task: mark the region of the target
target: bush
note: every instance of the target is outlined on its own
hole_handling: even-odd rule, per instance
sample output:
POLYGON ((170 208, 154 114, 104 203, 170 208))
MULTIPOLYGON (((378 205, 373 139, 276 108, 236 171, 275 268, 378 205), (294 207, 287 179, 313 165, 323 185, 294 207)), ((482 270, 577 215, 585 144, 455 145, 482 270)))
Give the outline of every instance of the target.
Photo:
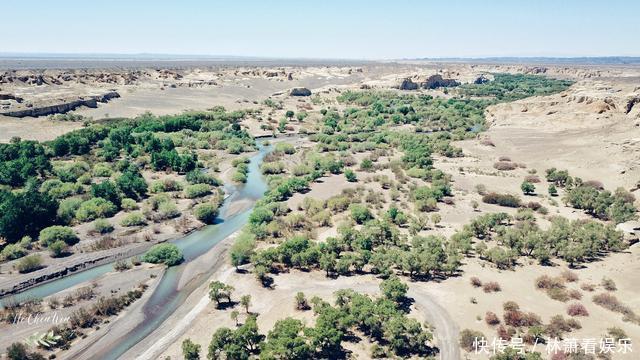
POLYGON ((51 244, 57 241, 62 241, 68 245, 73 245, 80 241, 72 228, 64 226, 52 226, 41 230, 39 238, 39 242, 43 245, 48 247, 51 244))
POLYGON ((166 201, 168 202, 162 202, 158 207, 158 218, 161 220, 169 219, 174 218, 180 215, 180 211, 177 209, 177 205, 173 202, 166 201))
POLYGON ((482 285, 482 281, 477 277, 471 277, 470 280, 471 285, 474 287, 481 287, 482 285))
POLYGON ((519 310, 519 306, 516 302, 512 301, 508 301, 503 304, 503 309, 506 311, 514 311, 519 310))
POLYGON ((460 332, 460 337, 459 341, 460 343, 460 347, 469 352, 474 351, 475 349, 474 344, 477 344, 480 340, 485 338, 481 332, 468 329, 465 329, 460 332))
POLYGON ((563 280, 560 278, 553 278, 547 275, 543 275, 543 276, 538 277, 535 282, 537 288, 540 289, 563 288, 565 287, 563 280))
POLYGON ((501 161, 494 163, 493 167, 498 170, 504 171, 508 171, 515 170, 518 166, 517 164, 509 161, 501 161))
POLYGON ((501 322, 500 321, 497 315, 493 312, 487 311, 485 315, 485 321, 489 326, 497 325, 501 322))
POLYGON ((146 222, 145 218, 142 213, 138 212, 134 212, 129 214, 121 220, 121 225, 127 227, 144 225, 146 222))
POLYGON ((629 338, 625 331, 622 329, 618 327, 612 327, 607 329, 608 334, 617 341, 621 340, 619 339, 624 339, 629 338))
POLYGON ((344 174, 348 182, 357 182, 357 177, 354 171, 350 169, 346 169, 348 170, 345 170, 344 174))
POLYGON ((501 291, 501 286, 496 282, 491 281, 493 282, 488 282, 483 285, 483 291, 486 293, 494 292, 498 292, 501 291))
POLYGON ((166 243, 154 245, 143 257, 142 260, 146 262, 157 264, 158 263, 163 263, 169 266, 177 265, 183 261, 183 256, 181 250, 174 244, 166 243))
POLYGON ((73 198, 68 198, 61 201, 59 206, 57 210, 57 217, 61 223, 69 224, 73 221, 76 216, 76 212, 83 202, 82 198, 76 197, 71 197, 73 198))
POLYGON ((358 224, 362 224, 367 221, 373 218, 369 210, 366 206, 359 204, 353 204, 349 206, 349 207, 352 219, 358 224))
POLYGON ((571 316, 589 316, 589 314, 585 307, 582 304, 578 303, 573 303, 568 306, 567 310, 567 314, 571 316))
POLYGON ((102 198, 93 198, 82 203, 76 212, 76 218, 80 221, 85 222, 93 220, 100 218, 110 217, 114 215, 117 211, 117 207, 111 202, 102 198))
POLYGON ((605 290, 612 291, 618 290, 617 289, 615 282, 612 279, 608 278, 603 278, 601 282, 601 284, 605 290))
POLYGON ((500 206, 509 207, 513 207, 515 208, 520 206, 521 202, 519 198, 513 195, 507 194, 502 194, 491 192, 492 193, 485 194, 482 199, 483 202, 489 204, 496 204, 500 206))
POLYGON ((1 256, 2 254, 2 259, 7 260, 14 260, 23 257, 27 254, 27 250, 19 244, 9 244, 5 246, 5 247, 2 251, 1 256))
POLYGON ((193 184, 195 185, 190 185, 185 188, 184 193, 185 197, 189 199, 192 199, 205 196, 210 194, 211 193, 211 189, 209 185, 207 184, 193 184))
POLYGON ((607 309, 611 311, 618 312, 624 315, 623 321, 630 321, 637 324, 640 324, 640 317, 637 316, 630 307, 622 303, 613 295, 609 293, 602 293, 594 296, 593 299, 594 303, 607 309))
POLYGON ((217 216, 218 214, 218 208, 215 204, 207 203, 203 203, 205 204, 200 204, 195 207, 194 212, 195 217, 199 220, 207 224, 212 224, 217 216))
POLYGON ((138 209, 138 205, 134 199, 129 198, 125 198, 121 200, 121 206, 122 210, 127 211, 131 211, 136 210, 138 209))
POLYGON ((21 273, 28 273, 42 268, 42 259, 40 255, 34 254, 21 258, 15 266, 17 270, 21 273))
POLYGON ((561 276, 565 281, 570 282, 575 282, 579 279, 577 274, 576 273, 569 270, 566 270, 561 273, 561 276))
POLYGON ((94 231, 100 234, 106 234, 112 232, 114 229, 113 225, 108 221, 105 219, 96 219, 94 223, 94 231))
POLYGON ((48 248, 51 252, 51 256, 55 258, 63 256, 67 254, 69 246, 63 241, 61 240, 57 240, 49 245, 48 248))

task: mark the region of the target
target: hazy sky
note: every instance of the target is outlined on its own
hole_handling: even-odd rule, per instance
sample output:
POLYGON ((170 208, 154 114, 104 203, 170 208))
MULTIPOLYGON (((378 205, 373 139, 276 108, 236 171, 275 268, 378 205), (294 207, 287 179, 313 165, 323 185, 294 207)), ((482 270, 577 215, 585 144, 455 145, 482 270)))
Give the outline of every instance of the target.
POLYGON ((2 2, 0 52, 123 53, 200 54, 284 57, 381 59, 386 58, 435 57, 534 56, 598 56, 617 55, 640 56, 640 0, 534 0, 485 0, 427 1, 392 0, 384 1, 371 0, 217 1, 111 0, 105 1, 37 0, 7 0, 2 2))

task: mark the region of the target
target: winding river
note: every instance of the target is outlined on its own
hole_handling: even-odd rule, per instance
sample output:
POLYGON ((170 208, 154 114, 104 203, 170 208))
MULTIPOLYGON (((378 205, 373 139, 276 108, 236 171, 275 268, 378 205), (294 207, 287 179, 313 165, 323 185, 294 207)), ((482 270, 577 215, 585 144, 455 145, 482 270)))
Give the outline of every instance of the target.
MULTIPOLYGON (((175 311, 191 292, 201 285, 214 271, 213 266, 192 278, 183 287, 179 284, 182 274, 190 262, 205 254, 217 244, 243 227, 247 222, 254 205, 264 194, 268 190, 268 186, 260 171, 260 166, 265 155, 272 150, 272 146, 265 144, 265 140, 257 140, 258 152, 250 158, 248 177, 246 184, 226 186, 226 190, 229 195, 221 206, 216 224, 205 227, 186 236, 170 242, 175 244, 182 250, 184 257, 184 262, 179 265, 167 269, 154 291, 144 305, 144 320, 138 324, 130 332, 123 334, 109 334, 114 337, 118 336, 114 347, 109 349, 108 353, 94 355, 102 359, 117 359, 129 349, 152 332, 175 311), (238 201, 247 202, 250 206, 240 212, 234 212, 230 205, 238 201)), ((59 292, 82 283, 88 282, 114 270, 114 262, 112 262, 61 278, 35 287, 20 293, 20 297, 29 298, 42 298, 59 292)))

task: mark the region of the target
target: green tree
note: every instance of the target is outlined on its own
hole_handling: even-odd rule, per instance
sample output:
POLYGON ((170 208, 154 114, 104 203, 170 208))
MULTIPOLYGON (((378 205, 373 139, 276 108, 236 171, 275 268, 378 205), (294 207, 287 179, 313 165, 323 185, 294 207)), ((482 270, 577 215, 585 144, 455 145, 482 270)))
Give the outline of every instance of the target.
POLYGON ((243 295, 240 300, 240 303, 245 310, 245 313, 249 314, 249 308, 251 304, 251 295, 246 294, 248 295, 243 295))
POLYGON ((234 288, 233 286, 225 284, 219 281, 212 281, 209 286, 210 289, 209 294, 210 299, 216 302, 216 305, 219 307, 221 304, 222 299, 227 299, 227 303, 231 304, 231 295, 234 288))
POLYGON ((199 355, 201 348, 202 347, 198 344, 193 343, 190 339, 185 339, 182 343, 182 352, 185 359, 186 360, 196 360, 200 359, 200 355, 199 355))
POLYGON ((535 193, 535 187, 533 183, 526 181, 524 181, 521 185, 521 189, 525 195, 529 195, 535 193))
POLYGON ((292 119, 294 115, 294 111, 290 110, 287 110, 285 114, 286 117, 290 120, 292 119))
POLYGON ((408 285, 404 283, 396 276, 392 276, 385 280, 380 284, 380 289, 382 293, 385 298, 398 303, 402 302, 405 298, 408 290, 408 285))
POLYGON ((261 350, 260 359, 309 359, 313 358, 313 350, 309 344, 304 334, 306 329, 300 320, 291 318, 285 318, 276 322, 272 330, 268 333, 267 338, 261 350))

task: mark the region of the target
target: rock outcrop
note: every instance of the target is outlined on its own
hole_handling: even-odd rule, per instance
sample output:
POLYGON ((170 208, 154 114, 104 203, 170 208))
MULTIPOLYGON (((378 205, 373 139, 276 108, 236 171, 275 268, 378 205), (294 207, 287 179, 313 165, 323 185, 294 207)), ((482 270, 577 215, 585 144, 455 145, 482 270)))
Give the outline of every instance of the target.
POLYGON ((306 88, 302 87, 298 88, 295 88, 291 89, 289 96, 309 96, 312 94, 310 90, 306 88))
POLYGON ((414 90, 418 89, 418 84, 413 82, 410 78, 405 78, 398 87, 401 90, 414 90))
POLYGON ((489 79, 483 75, 481 75, 475 79, 473 83, 476 84, 484 84, 489 82, 491 80, 489 79))
POLYGON ((441 87, 452 87, 460 85, 460 83, 454 79, 444 79, 441 75, 437 74, 433 75, 426 79, 426 81, 421 83, 420 86, 425 89, 435 89, 441 87))
POLYGON ((82 97, 75 100, 49 105, 35 106, 24 109, 14 110, 3 112, 0 113, 2 115, 13 117, 35 117, 52 115, 65 113, 76 109, 82 106, 93 108, 96 108, 98 103, 106 103, 112 99, 121 97, 116 91, 111 91, 101 95, 82 97))
POLYGON ((633 109, 636 104, 640 103, 640 97, 634 97, 628 100, 625 108, 626 114, 629 114, 633 109))

